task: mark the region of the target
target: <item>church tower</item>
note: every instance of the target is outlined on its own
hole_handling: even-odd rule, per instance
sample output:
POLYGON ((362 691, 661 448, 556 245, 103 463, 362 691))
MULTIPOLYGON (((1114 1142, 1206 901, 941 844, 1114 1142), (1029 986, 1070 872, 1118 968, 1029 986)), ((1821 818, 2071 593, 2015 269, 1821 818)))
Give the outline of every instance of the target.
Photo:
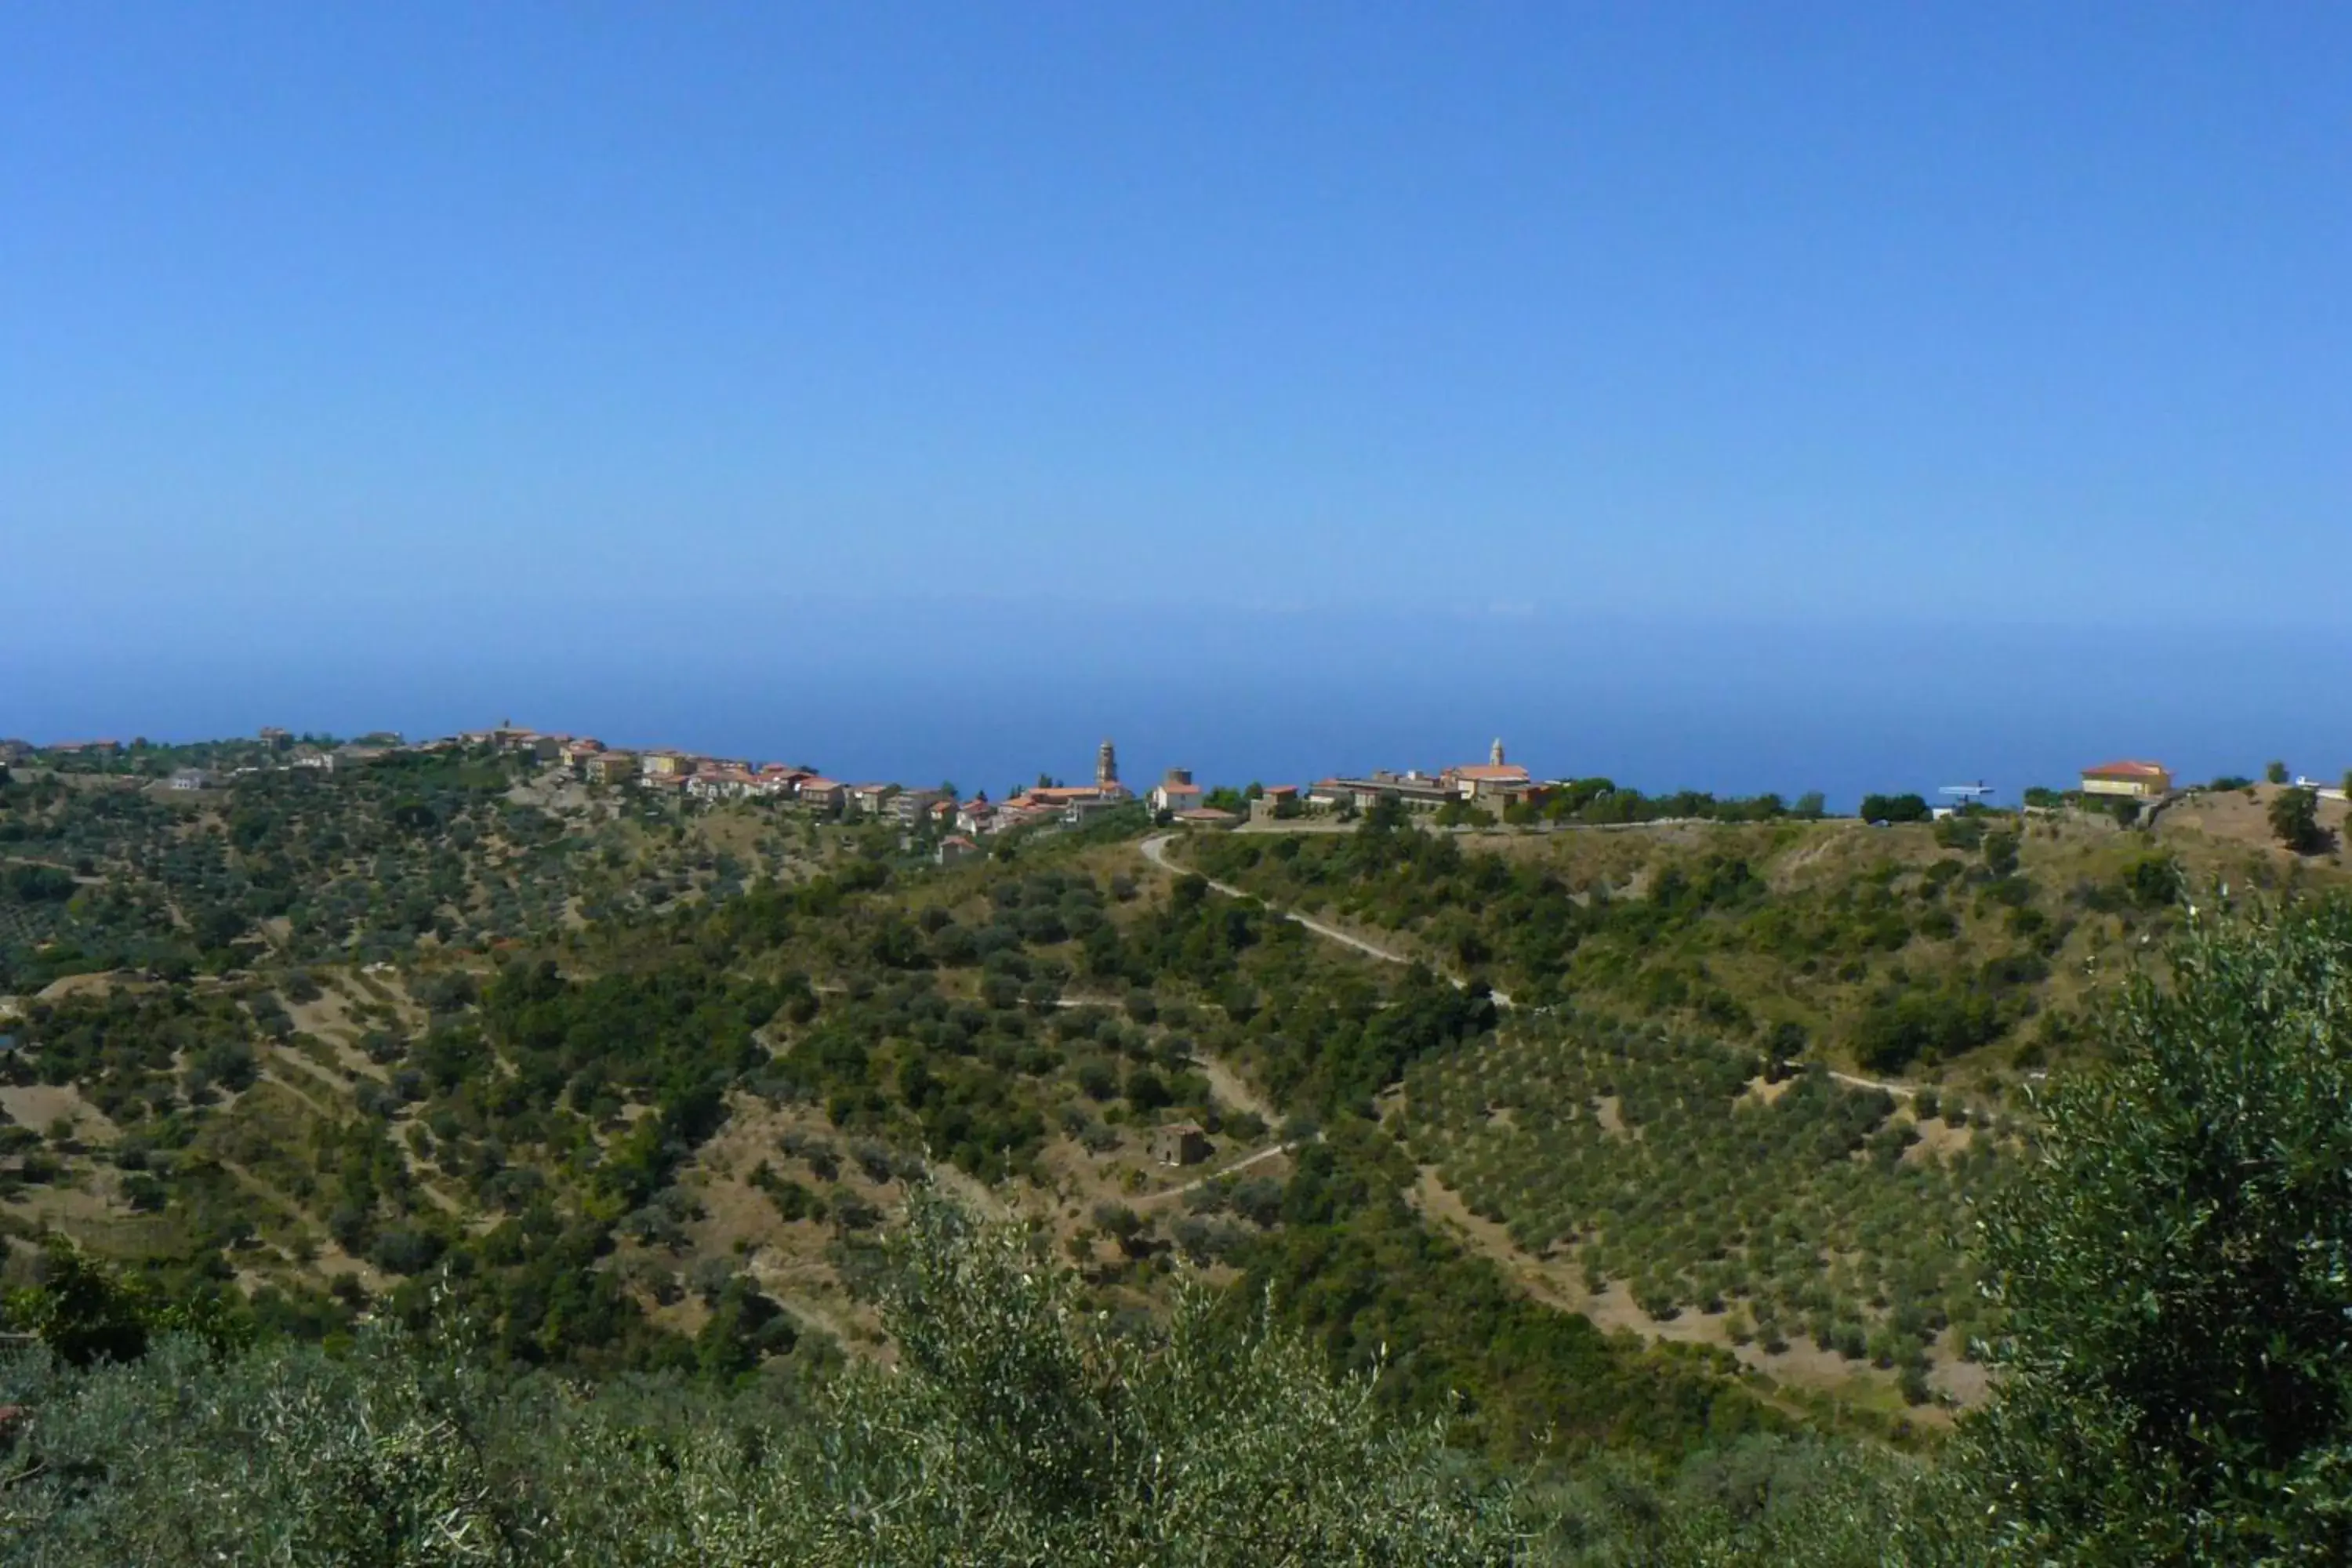
POLYGON ((1499 737, 1493 741, 1490 752, 1490 760, 1493 766, 1503 766, 1506 762, 1504 742, 1499 737))
POLYGON ((1098 749, 1096 780, 1097 789, 1108 790, 1118 783, 1115 748, 1111 740, 1105 739, 1098 749))

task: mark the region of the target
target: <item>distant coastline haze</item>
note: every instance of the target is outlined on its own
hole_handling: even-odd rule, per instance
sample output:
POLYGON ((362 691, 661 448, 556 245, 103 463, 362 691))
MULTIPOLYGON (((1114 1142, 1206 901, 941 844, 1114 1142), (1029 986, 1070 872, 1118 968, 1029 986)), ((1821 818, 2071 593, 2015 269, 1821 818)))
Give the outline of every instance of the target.
POLYGON ((1536 770, 1741 793, 2051 783, 2106 756, 2158 755, 2187 781, 2278 756, 2332 779, 2351 761, 2343 563, 2352 534, 2352 209, 2342 198, 2352 102, 2352 14, 2309 7, 1762 6, 1736 11, 1533 5, 1387 10, 480 6, 14 7, 0 37, 0 734, 203 736, 265 724, 441 731, 498 718, 995 791, 1041 770, 1078 777, 1108 733, 1139 779, 1175 763, 1228 781, 1476 759, 1498 732, 1536 770))

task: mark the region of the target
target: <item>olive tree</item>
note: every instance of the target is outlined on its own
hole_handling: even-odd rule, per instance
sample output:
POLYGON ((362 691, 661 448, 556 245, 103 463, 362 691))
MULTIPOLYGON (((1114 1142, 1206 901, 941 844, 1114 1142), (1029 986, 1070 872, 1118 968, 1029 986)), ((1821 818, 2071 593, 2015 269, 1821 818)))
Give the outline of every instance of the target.
POLYGON ((1151 1564, 1214 1568, 1268 1563, 1468 1565, 1521 1561, 1526 1548, 1507 1491, 1466 1480, 1434 1429, 1398 1427, 1375 1411, 1368 1380, 1333 1380, 1312 1348, 1201 1289, 1187 1289, 1160 1330, 1116 1331, 1029 1231, 985 1223, 919 1189, 898 1238, 883 1316, 898 1352, 894 1366, 855 1365, 809 1399, 730 1395, 672 1380, 585 1390, 541 1374, 510 1380, 458 1350, 371 1331, 342 1356, 288 1343, 221 1358, 188 1336, 169 1336, 143 1358, 78 1368, 44 1352, 0 1361, 0 1401, 30 1410, 26 1434, 0 1445, 0 1558, 33 1563, 700 1564, 1151 1564))
POLYGON ((1981 1241, 2007 1330, 1996 1349, 2000 1394, 1969 1442, 2015 1549, 2029 1560, 2086 1563, 2342 1562, 2352 1553, 2352 905, 2328 903, 2195 921, 2173 951, 2168 984, 2142 977, 2108 1012, 2115 1063, 2061 1084, 2048 1099, 2037 1166, 1989 1207, 1981 1241))

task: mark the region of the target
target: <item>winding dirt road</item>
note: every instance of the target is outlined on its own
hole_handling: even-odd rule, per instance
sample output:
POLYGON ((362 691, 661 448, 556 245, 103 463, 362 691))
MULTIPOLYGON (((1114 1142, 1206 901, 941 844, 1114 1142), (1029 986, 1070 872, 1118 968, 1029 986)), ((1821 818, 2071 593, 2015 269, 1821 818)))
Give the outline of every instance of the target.
MULTIPOLYGON (((1319 936, 1381 962, 1402 965, 1417 962, 1412 956, 1386 948, 1296 910, 1280 909, 1268 903, 1268 910, 1319 936)), ((1144 858, 1157 867, 1176 875, 1199 875, 1188 868, 1171 864, 1166 858, 1166 846, 1175 837, 1175 834, 1161 834, 1142 840, 1139 847, 1144 858)), ((1202 880, 1215 892, 1237 899, 1255 899, 1244 889, 1203 877, 1202 880)), ((1507 1007, 1514 1005, 1507 993, 1495 991, 1491 994, 1497 1006, 1507 1007)), ((1463 978, 1450 974, 1446 976, 1458 989, 1467 984, 1463 978)))
MULTIPOLYGON (((1412 957, 1383 947, 1302 913, 1267 904, 1266 908, 1316 934, 1381 962, 1402 964, 1413 962, 1412 957)), ((1177 835, 1169 832, 1142 839, 1139 850, 1151 865, 1175 875, 1198 875, 1167 859, 1166 847, 1177 835)), ((1916 1093, 1915 1086, 1867 1078, 1832 1069, 1829 1075, 1837 1081, 1859 1089, 1882 1090, 1906 1100, 1916 1093)), ((1202 879, 1214 891, 1232 898, 1255 898, 1244 889, 1210 879, 1202 879)), ((1490 994, 1498 1008, 1512 1008, 1515 1005, 1507 994, 1496 989, 1490 994)), ((1458 988, 1467 984, 1461 976, 1446 976, 1458 988)))

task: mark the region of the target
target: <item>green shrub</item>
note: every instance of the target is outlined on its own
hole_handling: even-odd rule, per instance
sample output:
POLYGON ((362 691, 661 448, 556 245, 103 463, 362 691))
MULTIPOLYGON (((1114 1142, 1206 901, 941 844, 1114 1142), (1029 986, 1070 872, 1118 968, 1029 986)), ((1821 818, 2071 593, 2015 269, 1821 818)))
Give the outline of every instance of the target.
POLYGON ((899 1350, 897 1372, 851 1367, 803 1410, 772 1397, 690 1396, 676 1383, 624 1384, 587 1395, 550 1378, 497 1379, 458 1350, 370 1330, 340 1357, 289 1344, 222 1360, 179 1338, 142 1360, 77 1372, 37 1354, 0 1362, 0 1400, 37 1407, 39 1417, 9 1457, 12 1484, 0 1493, 0 1536, 10 1560, 64 1565, 223 1562, 383 1563, 1009 1564, 1509 1563, 1521 1556, 1508 1494, 1465 1481, 1432 1427, 1399 1427, 1376 1414, 1370 1378, 1333 1382, 1306 1345, 1188 1288, 1164 1331, 1124 1331, 1081 1306, 1073 1275, 1046 1259, 1025 1232, 987 1226, 925 1196, 895 1242, 883 1315, 899 1350))
POLYGON ((2168 984, 2138 978, 2110 1015, 2115 1066, 2060 1082, 2048 1102, 2039 1172, 1993 1205, 1984 1238, 2008 1331, 1997 1344, 2000 1397, 1976 1434, 1973 1454, 2029 1556, 2072 1562, 2340 1562, 2352 1482, 2352 1365, 2344 1353, 2344 1327, 2352 1309, 2352 906, 2333 902, 2192 927, 2173 954, 2168 984))

